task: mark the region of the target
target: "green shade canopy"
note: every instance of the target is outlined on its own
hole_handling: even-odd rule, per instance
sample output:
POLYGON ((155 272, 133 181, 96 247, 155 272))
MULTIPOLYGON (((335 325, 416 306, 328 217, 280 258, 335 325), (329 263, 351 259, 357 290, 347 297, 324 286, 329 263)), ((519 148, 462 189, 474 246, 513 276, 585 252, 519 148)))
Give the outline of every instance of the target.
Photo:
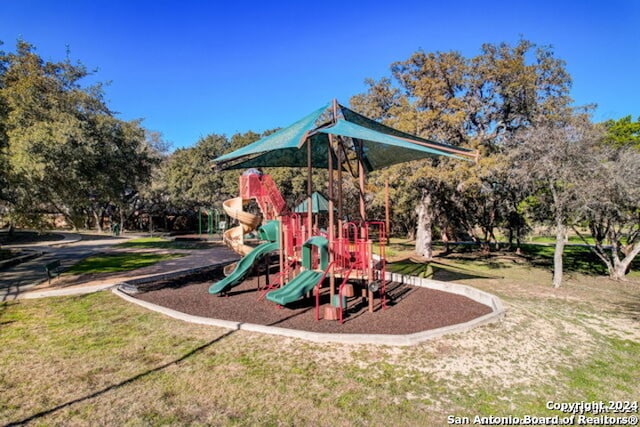
POLYGON ((392 128, 353 111, 346 107, 340 106, 341 111, 346 121, 350 122, 386 135, 391 135, 399 138, 403 138, 428 145, 434 148, 447 151, 452 150, 455 152, 470 153, 474 151, 467 149, 423 138, 392 128))
POLYGON ((331 134, 350 138, 362 141, 363 145, 363 157, 368 170, 380 169, 393 164, 440 155, 460 159, 464 159, 448 152, 412 143, 394 136, 376 131, 345 120, 339 119, 336 124, 318 131, 322 133, 331 134))
MULTIPOLYGON (((244 147, 216 158, 213 163, 220 164, 240 160, 242 162, 223 166, 224 169, 241 169, 253 167, 282 166, 306 166, 307 160, 306 144, 309 133, 318 127, 318 123, 321 117, 328 109, 330 105, 325 106, 311 113, 293 124, 244 147), (305 149, 301 150, 304 145, 305 149)), ((324 164, 327 164, 326 144, 324 135, 317 135, 309 139, 315 149, 313 159, 318 160, 324 157, 324 164), (324 144, 325 148, 321 150, 317 148, 324 144)))
POLYGON ((362 143, 363 162, 367 170, 379 169, 398 163, 435 156, 444 156, 467 160, 465 157, 474 157, 470 150, 417 137, 379 123, 338 104, 338 110, 344 118, 334 117, 330 104, 326 105, 293 124, 244 147, 214 159, 213 162, 224 169, 241 169, 263 167, 308 167, 308 144, 311 144, 311 166, 317 168, 329 168, 328 155, 329 134, 339 136, 345 149, 354 150, 362 143))
MULTIPOLYGON (((313 192, 311 197, 312 203, 312 213, 327 212, 329 211, 329 202, 321 193, 317 192, 313 192)), ((294 210, 294 212, 299 213, 306 213, 308 210, 308 200, 305 200, 298 205, 294 210)))

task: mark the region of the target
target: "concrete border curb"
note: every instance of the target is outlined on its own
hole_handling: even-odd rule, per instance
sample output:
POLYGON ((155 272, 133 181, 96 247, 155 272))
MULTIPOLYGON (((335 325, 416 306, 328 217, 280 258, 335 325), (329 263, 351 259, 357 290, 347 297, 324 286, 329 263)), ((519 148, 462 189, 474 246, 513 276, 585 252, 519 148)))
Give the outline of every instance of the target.
POLYGON ((491 294, 469 286, 460 284, 453 282, 446 282, 395 273, 386 272, 385 280, 421 287, 433 289, 464 296, 477 302, 489 306, 493 311, 485 316, 492 316, 497 315, 502 318, 505 314, 505 310, 501 300, 496 296, 491 294))
POLYGON ((128 294, 133 294, 138 292, 137 286, 152 282, 170 279, 213 270, 223 267, 235 261, 227 261, 205 266, 191 268, 187 269, 170 271, 171 272, 161 273, 154 275, 142 277, 135 279, 121 281, 115 285, 124 292, 128 294))
POLYGON ((17 295, 16 299, 34 299, 51 297, 66 296, 82 295, 96 292, 109 289, 118 285, 111 283, 109 284, 104 284, 89 286, 84 286, 38 291, 31 291, 20 294, 17 295))
POLYGON ((180 270, 176 270, 169 272, 127 280, 117 279, 112 282, 88 286, 77 285, 66 288, 36 290, 23 293, 18 295, 16 299, 32 299, 61 296, 81 295, 106 290, 117 287, 124 288, 124 292, 131 294, 137 292, 136 285, 179 277, 223 267, 228 262, 223 262, 206 266, 180 270))
MULTIPOLYGON (((393 273, 387 273, 387 280, 392 280, 408 284, 439 290, 464 296, 491 308, 492 312, 466 322, 411 334, 401 335, 320 333, 217 319, 191 315, 141 300, 131 296, 125 290, 128 283, 123 283, 112 289, 112 292, 127 301, 176 319, 193 323, 220 327, 228 329, 262 333, 301 339, 318 343, 363 344, 370 344, 396 346, 412 346, 448 334, 465 331, 485 324, 495 322, 503 318, 505 314, 505 310, 500 299, 492 294, 464 285, 454 283, 442 282, 411 276, 400 275, 393 273)), ((158 280, 154 278, 143 278, 147 281, 158 280)))

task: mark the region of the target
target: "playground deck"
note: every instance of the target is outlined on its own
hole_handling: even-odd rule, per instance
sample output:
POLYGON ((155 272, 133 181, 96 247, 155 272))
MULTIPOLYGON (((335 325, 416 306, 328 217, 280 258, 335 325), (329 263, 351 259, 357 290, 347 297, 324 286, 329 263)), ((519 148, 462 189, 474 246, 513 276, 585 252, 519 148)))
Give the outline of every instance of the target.
MULTIPOLYGON (((261 294, 256 291, 258 287, 258 277, 252 277, 231 290, 228 297, 211 296, 206 298, 201 297, 207 294, 207 289, 215 278, 209 277, 174 279, 165 283, 159 282, 153 285, 154 290, 135 294, 136 298, 185 313, 199 316, 315 332, 366 334, 408 334, 466 322, 491 312, 489 307, 462 296, 434 290, 392 283, 389 287, 390 309, 377 311, 375 316, 368 315, 366 304, 351 304, 343 325, 335 321, 315 320, 315 298, 302 299, 290 305, 285 309, 280 309, 272 302, 259 298, 261 294)), ((260 285, 265 286, 265 277, 260 276, 260 285)), ((275 275, 271 275, 272 284, 276 279, 275 275)))

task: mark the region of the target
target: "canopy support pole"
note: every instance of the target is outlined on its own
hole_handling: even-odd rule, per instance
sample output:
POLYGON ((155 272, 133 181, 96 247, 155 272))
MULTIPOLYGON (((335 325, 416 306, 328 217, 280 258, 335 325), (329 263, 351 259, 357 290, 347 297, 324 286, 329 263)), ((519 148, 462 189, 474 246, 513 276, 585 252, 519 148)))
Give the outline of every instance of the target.
POLYGON ((338 157, 337 173, 338 183, 337 187, 338 191, 337 199, 338 201, 338 216, 339 220, 344 220, 343 203, 343 187, 342 166, 344 161, 343 152, 341 145, 343 144, 341 137, 337 137, 338 139, 337 155, 338 157))
MULTIPOLYGON (((364 149, 362 140, 359 140, 357 148, 358 158, 359 197, 360 213, 362 222, 360 228, 360 237, 366 246, 370 244, 364 240, 368 238, 368 234, 366 231, 366 224, 365 185, 364 149)), ((374 298, 374 294, 367 282, 367 290, 368 312, 374 312, 374 307, 373 303, 374 298)), ((366 276, 366 280, 372 280, 371 271, 370 267, 368 266, 362 266, 364 275, 366 276)))
POLYGON ((312 193, 313 189, 312 180, 312 154, 311 143, 310 139, 307 139, 307 193, 308 191, 307 200, 307 233, 305 239, 306 240, 310 238, 312 234, 313 219, 312 208, 312 193))
MULTIPOLYGON (((335 231, 334 204, 334 167, 333 169, 334 136, 329 133, 328 154, 328 166, 329 170, 328 183, 328 195, 329 201, 328 205, 329 211, 329 246, 331 249, 329 252, 330 269, 329 273, 330 283, 330 301, 332 301, 335 293, 335 276, 334 265, 335 255, 334 251, 335 231)), ((333 109, 333 123, 337 122, 337 100, 334 98, 332 107, 333 109)))
POLYGON ((363 141, 359 139, 358 144, 358 166, 359 188, 359 195, 360 215, 362 221, 366 221, 365 196, 365 175, 364 177, 365 172, 363 154, 363 141))
POLYGON ((390 204, 389 185, 389 181, 388 176, 385 180, 385 237, 386 235, 388 240, 388 238, 390 230, 390 204))

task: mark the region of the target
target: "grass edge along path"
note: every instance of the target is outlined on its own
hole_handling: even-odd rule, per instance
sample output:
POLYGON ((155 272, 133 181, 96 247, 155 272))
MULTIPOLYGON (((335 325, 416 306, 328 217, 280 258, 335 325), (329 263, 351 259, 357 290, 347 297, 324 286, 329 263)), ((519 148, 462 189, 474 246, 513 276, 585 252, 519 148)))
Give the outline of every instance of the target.
POLYGON ((93 255, 88 257, 68 268, 64 273, 72 275, 91 274, 110 273, 134 270, 152 265, 159 262, 186 256, 183 254, 170 253, 138 252, 129 253, 125 252, 120 252, 116 253, 109 253, 93 255))

